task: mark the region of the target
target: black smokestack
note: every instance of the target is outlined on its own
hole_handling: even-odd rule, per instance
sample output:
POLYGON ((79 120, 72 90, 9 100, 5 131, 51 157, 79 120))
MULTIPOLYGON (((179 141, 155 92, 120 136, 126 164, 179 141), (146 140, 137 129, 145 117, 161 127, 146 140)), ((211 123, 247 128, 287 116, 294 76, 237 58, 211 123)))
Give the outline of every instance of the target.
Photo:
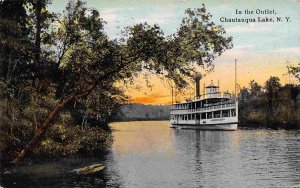
POLYGON ((199 98, 200 96, 200 81, 202 77, 203 76, 199 73, 196 73, 195 76, 196 91, 196 98, 199 98))

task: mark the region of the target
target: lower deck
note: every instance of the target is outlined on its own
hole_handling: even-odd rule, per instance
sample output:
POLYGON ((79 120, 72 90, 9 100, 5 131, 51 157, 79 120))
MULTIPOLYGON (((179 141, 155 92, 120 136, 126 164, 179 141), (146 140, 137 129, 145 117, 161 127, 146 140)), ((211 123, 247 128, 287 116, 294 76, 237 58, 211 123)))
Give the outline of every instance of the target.
POLYGON ((222 110, 218 110, 207 112, 196 112, 187 114, 183 113, 181 114, 177 113, 177 114, 172 111, 171 112, 170 121, 175 123, 178 124, 203 124, 215 122, 221 123, 224 122, 237 122, 238 117, 237 116, 235 107, 230 109, 222 110))
POLYGON ((238 116, 235 108, 228 108, 230 109, 222 110, 217 109, 214 111, 199 112, 187 114, 172 114, 172 111, 171 113, 170 122, 172 125, 172 127, 178 128, 193 129, 214 130, 237 130, 238 122, 238 116))

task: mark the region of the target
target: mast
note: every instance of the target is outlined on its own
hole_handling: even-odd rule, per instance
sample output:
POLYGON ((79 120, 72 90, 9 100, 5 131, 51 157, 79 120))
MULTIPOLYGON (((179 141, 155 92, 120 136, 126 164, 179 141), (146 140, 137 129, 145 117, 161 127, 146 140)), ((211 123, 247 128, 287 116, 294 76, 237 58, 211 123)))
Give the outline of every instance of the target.
POLYGON ((237 97, 237 59, 235 59, 235 101, 237 97))
POLYGON ((239 108, 237 96, 237 59, 235 59, 235 96, 236 94, 235 99, 235 107, 236 113, 235 111, 236 114, 237 120, 238 122, 238 115, 239 113, 238 108, 239 108))
POLYGON ((222 93, 220 87, 220 82, 218 78, 218 89, 217 93, 218 91, 217 96, 222 97, 222 93))

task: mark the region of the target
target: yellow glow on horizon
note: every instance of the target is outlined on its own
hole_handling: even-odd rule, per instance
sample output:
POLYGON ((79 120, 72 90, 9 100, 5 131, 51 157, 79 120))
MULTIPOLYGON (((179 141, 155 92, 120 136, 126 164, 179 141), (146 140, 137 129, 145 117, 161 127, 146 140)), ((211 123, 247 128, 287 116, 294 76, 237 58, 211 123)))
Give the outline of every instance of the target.
MULTIPOLYGON (((287 74, 286 61, 282 61, 272 62, 265 61, 264 63, 258 62, 254 62, 250 60, 247 62, 238 62, 237 69, 237 82, 240 87, 248 87, 251 80, 254 80, 260 84, 264 85, 266 81, 272 76, 276 76, 280 78, 282 84, 288 84, 288 78, 285 74, 287 74)), ((151 75, 149 79, 150 83, 153 87, 151 88, 147 87, 144 80, 143 76, 140 76, 135 80, 142 85, 140 85, 141 89, 139 91, 134 89, 126 89, 125 93, 132 98, 130 102, 134 103, 151 104, 172 104, 172 99, 171 88, 166 82, 161 80, 155 75, 151 75)), ((204 77, 201 81, 200 89, 202 95, 203 91, 204 82, 206 86, 211 83, 212 79, 214 84, 220 83, 220 91, 227 91, 233 94, 234 90, 234 63, 215 63, 215 70, 204 77)), ((194 85, 191 85, 191 89, 185 91, 185 93, 177 93, 178 99, 179 101, 183 101, 187 98, 194 96, 194 85)))

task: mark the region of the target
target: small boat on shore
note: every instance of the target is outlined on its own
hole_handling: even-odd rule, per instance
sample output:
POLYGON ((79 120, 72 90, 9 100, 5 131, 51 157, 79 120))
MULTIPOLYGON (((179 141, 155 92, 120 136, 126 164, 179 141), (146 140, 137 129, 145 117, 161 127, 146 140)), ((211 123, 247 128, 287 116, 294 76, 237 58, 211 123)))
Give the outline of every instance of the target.
POLYGON ((90 175, 102 173, 105 168, 105 166, 101 164, 95 164, 85 167, 72 170, 71 172, 76 174, 77 175, 90 175))

